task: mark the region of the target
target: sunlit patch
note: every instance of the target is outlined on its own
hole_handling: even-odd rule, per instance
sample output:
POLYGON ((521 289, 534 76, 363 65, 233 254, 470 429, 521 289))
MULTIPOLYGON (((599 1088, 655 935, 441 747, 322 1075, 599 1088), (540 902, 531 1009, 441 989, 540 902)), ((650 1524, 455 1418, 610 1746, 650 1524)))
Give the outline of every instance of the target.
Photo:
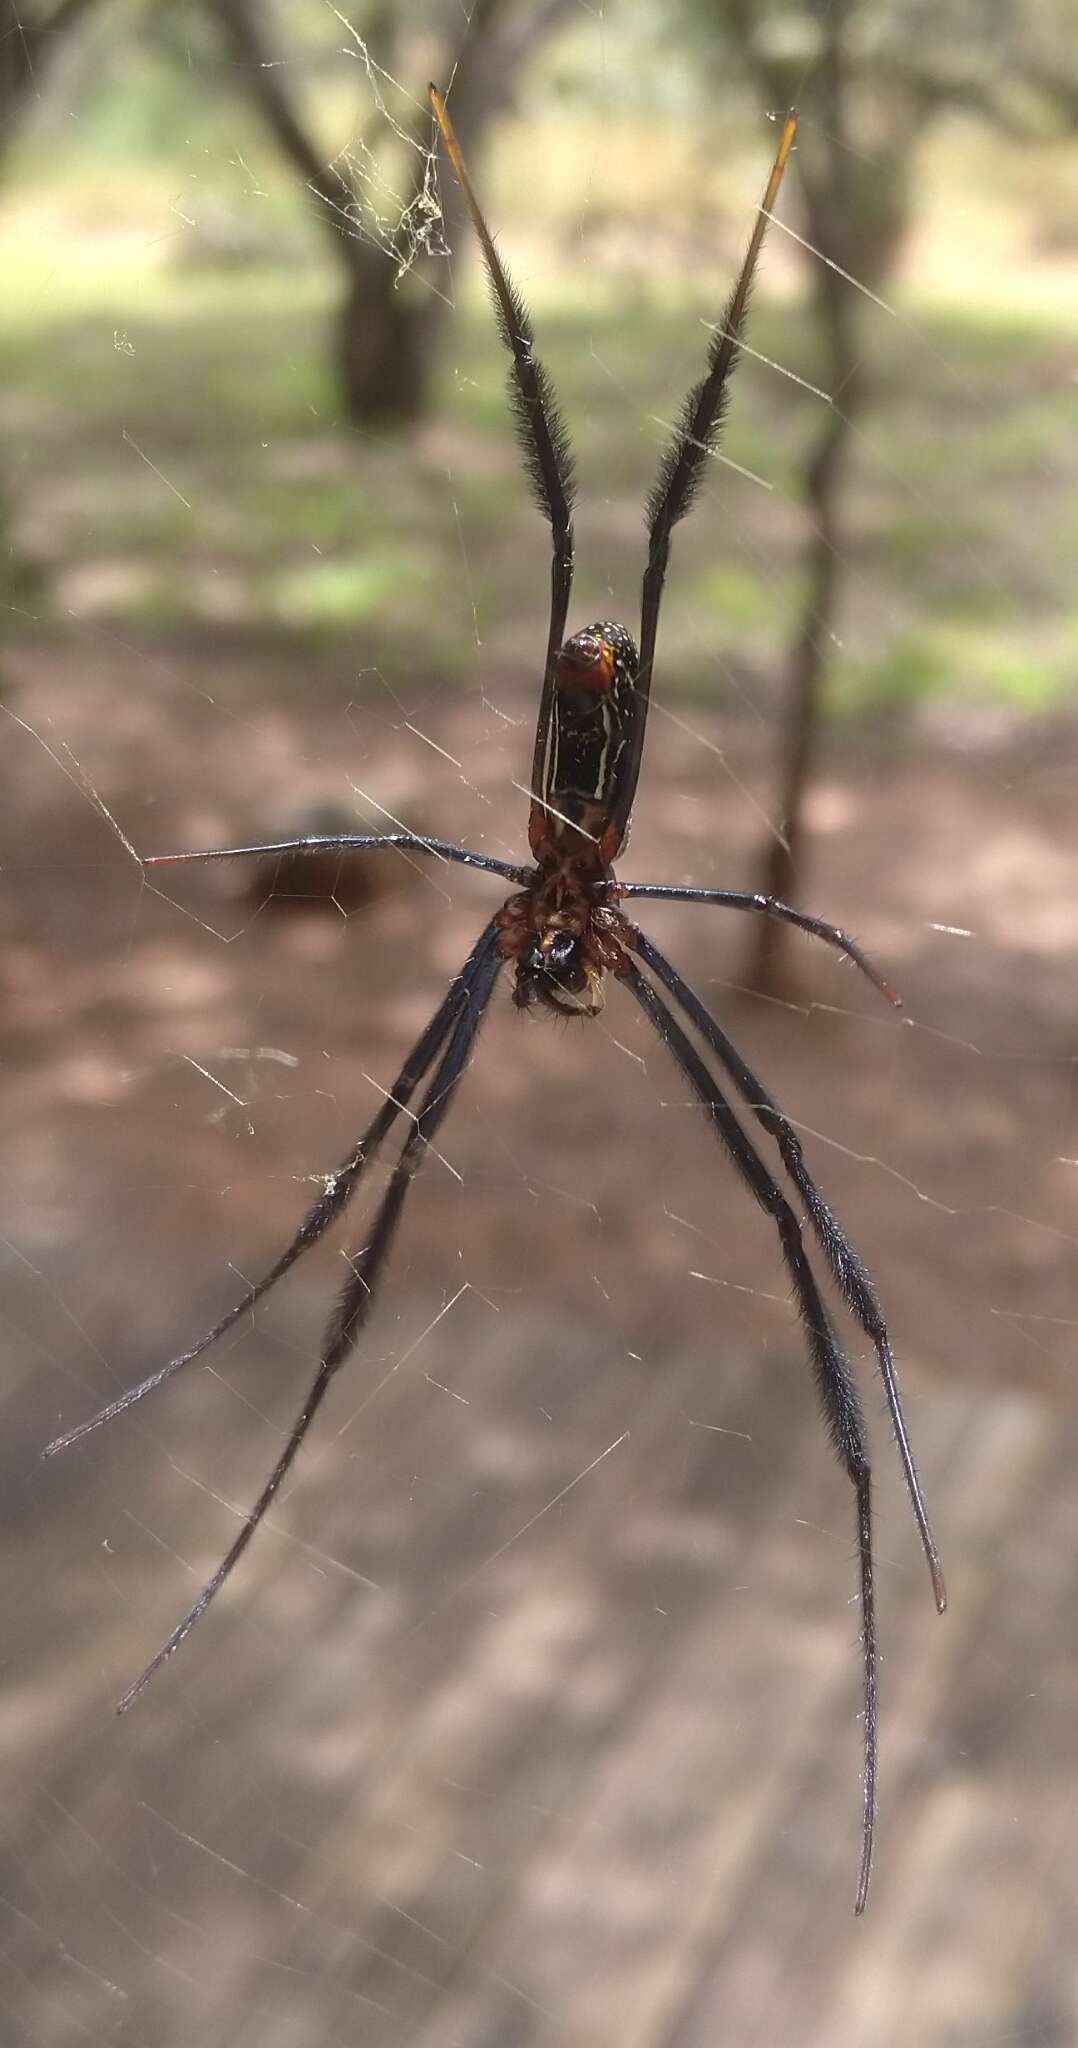
POLYGON ((849 791, 840 788, 835 784, 821 785, 806 798, 805 815, 810 829, 819 834, 830 834, 855 828, 858 817, 858 806, 849 791))

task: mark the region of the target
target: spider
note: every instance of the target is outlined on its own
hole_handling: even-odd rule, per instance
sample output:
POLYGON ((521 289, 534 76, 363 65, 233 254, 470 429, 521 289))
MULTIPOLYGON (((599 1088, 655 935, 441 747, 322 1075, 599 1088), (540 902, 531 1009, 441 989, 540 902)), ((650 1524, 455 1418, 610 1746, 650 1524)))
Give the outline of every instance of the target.
POLYGON ((798 1134, 722 1027, 677 969, 619 906, 628 898, 672 899, 766 914, 817 937, 842 953, 893 1003, 900 1000, 850 937, 835 925, 759 893, 616 881, 612 865, 625 845, 642 756, 660 606, 674 526, 687 514, 717 444, 761 246, 796 133, 796 115, 787 116, 740 274, 710 346, 706 371, 686 397, 646 506, 647 545, 639 650, 624 625, 601 621, 564 638, 573 571, 573 458, 547 373, 535 353, 530 317, 498 254, 466 170, 441 92, 430 87, 430 105, 480 243, 501 339, 510 355, 509 393, 532 493, 552 535, 551 607, 533 762, 527 867, 412 833, 307 837, 277 845, 151 855, 146 866, 206 859, 396 848, 495 874, 515 889, 486 925, 432 1018, 408 1054, 378 1114, 334 1172, 278 1259, 199 1340, 45 1448, 49 1457, 116 1417, 200 1357, 257 1304, 342 1215, 399 1117, 411 1122, 365 1245, 328 1320, 316 1374, 276 1463, 229 1550, 186 1614, 117 1705, 126 1711, 192 1630, 229 1577, 282 1485, 337 1373, 366 1325, 414 1176, 452 1104, 503 966, 512 968, 514 1003, 591 1017, 601 1009, 608 974, 637 1002, 698 1100, 738 1176, 776 1228, 832 1445, 855 1491, 863 1673, 863 1799, 856 1913, 865 1907, 871 1871, 877 1798, 877 1638, 867 1434, 850 1368, 804 1248, 802 1225, 774 1173, 735 1114, 715 1074, 724 1072, 745 1109, 774 1144, 843 1303, 872 1343, 939 1612, 946 1606, 943 1576, 909 1442, 887 1327, 869 1272, 807 1170, 798 1134))

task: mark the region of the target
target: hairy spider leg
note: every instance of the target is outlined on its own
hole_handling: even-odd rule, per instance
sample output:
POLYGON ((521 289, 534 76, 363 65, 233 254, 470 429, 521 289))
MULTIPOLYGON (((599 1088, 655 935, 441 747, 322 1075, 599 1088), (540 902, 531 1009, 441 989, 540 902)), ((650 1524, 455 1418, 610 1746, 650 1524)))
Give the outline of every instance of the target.
POLYGON ((680 419, 664 453, 646 508, 649 554, 643 579, 637 697, 629 760, 614 819, 623 841, 627 830, 643 752, 661 598, 668 566, 672 529, 688 512, 697 494, 705 466, 718 445, 728 397, 729 377, 739 358, 750 293, 764 237, 796 134, 798 116, 791 110, 784 122, 778 147, 741 271, 710 347, 707 372, 686 396, 680 419))
POLYGON ((495 309, 500 338, 512 357, 509 392, 520 445, 534 501, 550 526, 552 539, 551 604, 531 781, 533 800, 541 788, 554 683, 554 662, 564 637, 574 566, 572 508, 575 491, 574 464, 568 435, 548 372, 537 356, 531 320, 521 295, 506 273, 474 192, 442 94, 433 83, 429 88, 430 103, 479 240, 495 309))
POLYGON ((854 1913, 864 1912, 872 1866, 877 1796, 878 1719, 878 1657, 871 1522, 871 1477, 863 1418, 850 1367, 824 1304, 807 1257, 797 1217, 696 1050, 657 989, 629 959, 619 975, 711 1117, 713 1128, 740 1176, 777 1229, 783 1257, 789 1271, 807 1340, 816 1383, 832 1443, 855 1490, 862 1617, 864 1754, 861 1860, 854 1913))
POLYGON ((214 1345, 276 1285, 305 1252, 311 1249, 346 1210, 366 1170, 398 1116, 406 1111, 409 1101, 439 1052, 468 1000, 468 991, 483 957, 498 936, 494 920, 486 928, 436 1012, 410 1052, 372 1123, 331 1175, 283 1253, 260 1279, 250 1285, 233 1307, 192 1345, 69 1431, 58 1436, 45 1447, 41 1457, 48 1459, 113 1419, 152 1392, 214 1345))
POLYGON ((845 955, 885 998, 896 1008, 902 1008, 902 997, 883 976, 853 938, 841 928, 817 916, 803 912, 768 894, 664 884, 618 883, 617 888, 618 899, 643 898, 701 904, 767 915, 819 938, 845 955))
POLYGON ((310 835, 283 842, 176 852, 144 856, 141 865, 149 868, 209 861, 301 853, 357 852, 381 849, 397 849, 492 873, 518 883, 526 881, 527 871, 522 867, 452 843, 404 832, 373 835, 310 835))
MULTIPOLYGON (((668 563, 672 528, 687 512, 698 490, 703 466, 717 444, 725 407, 729 376, 738 358, 750 291, 767 225, 796 134, 796 115, 787 115, 765 193, 739 277, 711 345, 707 372, 688 394, 647 503, 649 554, 643 581, 640 643, 634 705, 625 720, 623 768, 612 788, 610 825, 599 837, 607 865, 625 840, 642 757, 660 601, 668 563)), ((543 858, 544 828, 535 811, 549 795, 550 730, 557 692, 557 662, 566 620, 573 565, 571 509, 574 481, 567 433, 557 408, 549 375, 535 354, 533 328, 522 298, 504 270, 469 177, 441 92, 433 84, 429 89, 432 108, 479 239, 503 343, 512 354, 511 397, 533 495, 551 527, 553 545, 552 604, 532 772, 533 811, 529 834, 537 858, 543 858)))
POLYGON ((375 1215, 368 1243, 352 1262, 352 1272, 330 1318, 323 1341, 320 1363, 306 1398, 270 1476, 225 1557, 170 1636, 117 1703, 117 1712, 126 1711, 188 1636, 225 1583, 253 1537, 295 1459, 334 1376, 349 1355, 370 1313, 410 1186, 439 1127, 449 1109, 473 1047, 501 967, 496 931, 492 925, 483 935, 462 975, 463 997, 451 1035, 375 1215))
POLYGON ((837 1287, 849 1311, 857 1319, 874 1348, 910 1500, 929 1571, 938 1612, 945 1612, 947 1595, 943 1573, 913 1455, 903 1411, 893 1353, 880 1302, 866 1266, 808 1172, 799 1137, 790 1122, 702 1000, 664 954, 638 927, 633 928, 632 944, 715 1053, 759 1123, 775 1141, 787 1171, 802 1200, 837 1287))

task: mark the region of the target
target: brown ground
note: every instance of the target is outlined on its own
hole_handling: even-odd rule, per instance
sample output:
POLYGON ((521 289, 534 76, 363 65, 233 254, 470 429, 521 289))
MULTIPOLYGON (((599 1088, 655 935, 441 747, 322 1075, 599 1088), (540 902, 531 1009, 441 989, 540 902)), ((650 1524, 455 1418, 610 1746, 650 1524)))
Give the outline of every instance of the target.
MULTIPOLYGON (((869 1260, 887 1307, 956 1591, 948 1621, 934 1625, 893 1474, 884 1482, 885 1800, 879 1883, 867 1926, 847 1921, 855 1854, 856 1676, 848 1504, 816 1416, 774 1240, 686 1105, 684 1088, 622 1000, 593 1028, 519 1017, 502 994, 436 1161, 416 1189, 381 1311, 289 1498, 221 1607, 128 1721, 107 1711, 233 1532, 225 1506, 251 1498, 304 1387, 340 1249, 318 1254, 206 1375, 197 1374, 63 1461, 40 1469, 36 1449, 208 1324, 290 1233, 317 1176, 343 1154, 468 946, 499 884, 429 868, 355 912, 255 913, 238 869, 193 869, 159 895, 79 784, 83 775, 138 850, 284 830, 298 803, 358 786, 431 828, 515 856, 531 707, 510 695, 399 706, 379 691, 342 713, 340 679, 313 666, 305 705, 282 656, 105 647, 96 657, 27 649, 10 657, 3 964, 8 1519, 9 1966, 3 1985, 14 2041, 281 2043, 833 2044, 1070 2042, 1076 1867, 1061 1805, 1074 1774, 1074 1333, 1078 1319, 1073 735, 940 737, 834 752, 814 802, 813 906, 855 930, 907 998, 897 1019, 824 948, 794 942, 798 1003, 761 1003, 736 988, 749 931, 738 917, 647 907, 648 926, 709 996, 808 1141, 810 1159, 869 1260)), ((763 740, 694 706, 657 716, 626 877, 745 883, 771 767, 763 740)))

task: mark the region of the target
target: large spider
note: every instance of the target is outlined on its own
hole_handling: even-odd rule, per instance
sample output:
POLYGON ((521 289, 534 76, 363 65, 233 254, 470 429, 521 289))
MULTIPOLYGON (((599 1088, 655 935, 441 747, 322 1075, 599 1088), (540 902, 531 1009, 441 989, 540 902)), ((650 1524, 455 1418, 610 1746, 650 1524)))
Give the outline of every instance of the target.
POLYGON ((863 1644, 864 1752, 862 1847, 855 1910, 864 1910, 872 1865, 877 1776, 877 1650, 868 1452, 863 1418, 851 1371, 804 1249, 801 1224, 774 1175, 730 1107, 713 1069, 723 1070, 752 1117, 773 1141, 845 1304, 873 1345, 938 1609, 946 1606, 943 1576, 912 1456, 887 1328, 869 1272, 807 1171, 798 1134, 707 1007, 666 957, 619 907, 627 897, 675 899, 767 914, 816 936, 845 954, 891 1002, 899 999, 847 934, 823 920, 761 894, 615 881, 613 865, 626 840, 643 749, 659 611, 673 528, 690 507, 717 441, 761 245, 795 136, 796 116, 787 117, 740 275, 712 341, 706 373, 688 394, 647 503, 648 558, 643 580, 640 648, 623 625, 599 621, 563 641, 573 570, 573 461, 547 373, 535 355, 530 317, 504 270, 468 177, 441 93, 430 87, 432 109, 480 241, 502 340, 511 355, 510 396, 534 498, 551 528, 553 547, 551 609, 533 763, 528 868, 407 832, 303 838, 281 844, 154 856, 146 864, 290 853, 397 848, 497 874, 517 886, 486 926, 442 1002, 406 1058, 375 1119, 343 1160, 272 1267, 197 1342, 47 1447, 49 1457, 118 1415, 201 1356, 260 1301, 342 1214, 398 1117, 411 1123, 363 1250, 328 1321, 316 1374, 279 1458, 230 1549, 189 1610, 117 1705, 128 1708, 201 1617, 237 1564, 293 1463, 330 1385, 367 1322, 413 1177, 452 1103, 504 964, 514 967, 514 1003, 593 1017, 601 1009, 608 972, 634 997, 699 1100, 737 1173, 778 1230, 831 1440, 855 1491, 863 1644), (408 1107, 426 1081, 418 1111, 408 1107))

